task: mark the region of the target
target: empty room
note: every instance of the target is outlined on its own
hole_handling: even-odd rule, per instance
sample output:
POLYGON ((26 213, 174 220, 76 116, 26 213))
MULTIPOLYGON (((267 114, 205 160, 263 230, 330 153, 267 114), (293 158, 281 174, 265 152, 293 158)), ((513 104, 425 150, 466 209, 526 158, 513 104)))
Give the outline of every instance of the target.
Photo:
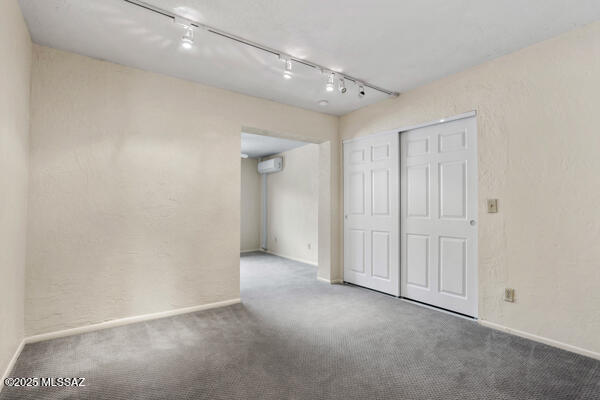
POLYGON ((600 399, 600 212, 594 210, 600 202, 600 2, 596 0, 495 1, 487 0, 209 1, 203 0, 0 0, 0 400, 43 399, 515 399, 600 399))

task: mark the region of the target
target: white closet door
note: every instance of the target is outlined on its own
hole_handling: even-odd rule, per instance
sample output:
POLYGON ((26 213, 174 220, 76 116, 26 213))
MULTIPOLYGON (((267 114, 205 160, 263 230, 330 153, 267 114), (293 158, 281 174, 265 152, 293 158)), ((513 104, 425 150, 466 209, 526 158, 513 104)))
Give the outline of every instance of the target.
POLYGON ((401 266, 402 296, 408 298, 471 316, 477 317, 477 181, 476 118, 467 118, 401 133, 401 266))
POLYGON ((399 136, 397 131, 389 134, 377 135, 350 142, 344 143, 344 281, 398 296, 400 287, 399 280, 399 185, 398 181, 399 169, 399 136))

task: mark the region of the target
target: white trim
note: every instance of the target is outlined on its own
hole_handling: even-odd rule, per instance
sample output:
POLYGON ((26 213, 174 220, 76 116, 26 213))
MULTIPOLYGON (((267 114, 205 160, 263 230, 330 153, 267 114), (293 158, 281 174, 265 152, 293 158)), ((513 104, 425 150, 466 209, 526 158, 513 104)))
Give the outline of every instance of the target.
POLYGON ((317 275, 317 280, 325 282, 331 284, 342 284, 343 282, 344 281, 340 279, 336 279, 332 280, 318 276, 317 275))
POLYGON ((405 127, 399 130, 399 133, 410 130, 422 128, 440 124, 473 117, 476 117, 477 113, 475 110, 449 117, 442 118, 442 119, 431 121, 424 123, 411 126, 405 127))
POLYGON ((522 331, 484 320, 477 321, 483 326, 502 331, 545 344, 564 350, 568 351, 592 358, 600 360, 600 353, 585 349, 565 343, 545 337, 522 331))
POLYGON ((476 109, 471 111, 467 112, 453 116, 431 121, 424 123, 414 125, 405 127, 398 129, 389 130, 384 132, 380 132, 373 134, 362 136, 354 138, 343 140, 342 143, 349 143, 366 139, 395 132, 400 133, 410 130, 416 129, 449 122, 467 118, 475 117, 477 113, 476 109))
POLYGON ((389 130, 375 133, 349 139, 346 139, 342 141, 343 144, 355 142, 373 138, 388 135, 394 133, 398 133, 402 132, 397 129, 392 129, 394 130, 389 130))
POLYGON ((255 252, 260 252, 264 251, 260 248, 256 248, 258 249, 246 250, 240 250, 240 254, 255 252))
POLYGON ((283 255, 277 253, 269 250, 262 250, 263 252, 283 258, 302 263, 307 264, 318 267, 318 263, 301 259, 283 255))
POLYGON ((237 298, 228 300, 172 310, 117 319, 90 325, 31 336, 25 338, 24 341, 27 344, 74 335, 130 324, 173 316, 227 306, 240 303, 242 299, 237 298))
POLYGON ((9 362, 2 376, 0 383, 0 391, 1 393, 3 386, 4 388, 4 382, 5 378, 9 377, 9 376, 13 369, 15 364, 23 349, 26 342, 25 338, 20 343, 18 347, 13 356, 9 362))

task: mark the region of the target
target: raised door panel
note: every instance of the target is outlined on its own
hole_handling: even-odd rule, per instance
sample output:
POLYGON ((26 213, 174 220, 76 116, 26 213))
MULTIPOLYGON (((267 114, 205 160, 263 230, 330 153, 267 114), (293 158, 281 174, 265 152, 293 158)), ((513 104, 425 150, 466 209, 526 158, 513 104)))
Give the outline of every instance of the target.
POLYGON ((417 139, 409 139, 407 142, 407 146, 406 153, 408 157, 418 156, 429 153, 429 138, 419 138, 417 139))
POLYGON ((464 297, 466 296, 467 260, 467 242, 465 238, 447 237, 441 236, 439 239, 439 290, 443 293, 464 297))
POLYGON ((383 279, 390 280, 390 233, 381 231, 372 231, 371 250, 371 256, 372 276, 383 279))
POLYGON ((429 261, 430 257, 429 252, 429 236, 425 235, 412 234, 408 234, 406 240, 407 274, 407 283, 410 285, 414 285, 423 288, 429 288, 429 261))
POLYGON ((366 160, 365 154, 365 150, 363 149, 357 149, 351 151, 349 157, 349 164, 351 165, 355 165, 364 163, 366 160))
POLYGON ((443 162, 439 164, 439 192, 440 218, 445 219, 466 219, 467 201, 467 168, 466 161, 461 160, 454 162, 443 162))
POLYGON ((386 144, 381 144, 372 146, 371 152, 372 156, 372 161, 378 161, 387 160, 390 156, 390 144, 388 143, 384 143, 386 144))
POLYGON ((463 129, 462 131, 447 133, 443 133, 438 136, 438 141, 439 145, 438 148, 440 153, 442 153, 465 150, 467 147, 466 137, 466 133, 463 129))
POLYGON ((349 199, 347 199, 349 206, 349 210, 350 214, 357 215, 365 215, 365 177, 362 171, 350 173, 349 182, 349 199))
POLYGON ((429 164, 407 167, 407 212, 409 218, 414 217, 428 218, 430 216, 429 209, 429 164))
POLYGON ((379 169, 377 170, 372 170, 371 173, 372 190, 371 191, 372 199, 371 203, 372 207, 372 215, 386 216, 390 214, 390 174, 388 169, 379 169))
POLYGON ((350 260, 347 261, 350 263, 350 267, 354 272, 361 273, 365 273, 365 266, 366 244, 366 231, 354 229, 350 231, 350 260))

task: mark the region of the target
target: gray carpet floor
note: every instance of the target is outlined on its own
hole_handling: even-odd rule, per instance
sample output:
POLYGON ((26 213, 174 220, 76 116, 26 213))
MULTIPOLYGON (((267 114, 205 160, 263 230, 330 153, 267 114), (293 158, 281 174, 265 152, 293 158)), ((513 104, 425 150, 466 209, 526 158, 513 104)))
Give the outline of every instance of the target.
POLYGON ((316 268, 270 255, 252 253, 241 257, 242 304, 26 345, 11 376, 20 377, 86 377, 85 388, 5 388, 0 395, 0 400, 19 399, 374 399, 600 399, 600 361, 591 359, 480 326, 476 322, 414 305, 386 295, 347 285, 331 285, 316 280, 316 268))

